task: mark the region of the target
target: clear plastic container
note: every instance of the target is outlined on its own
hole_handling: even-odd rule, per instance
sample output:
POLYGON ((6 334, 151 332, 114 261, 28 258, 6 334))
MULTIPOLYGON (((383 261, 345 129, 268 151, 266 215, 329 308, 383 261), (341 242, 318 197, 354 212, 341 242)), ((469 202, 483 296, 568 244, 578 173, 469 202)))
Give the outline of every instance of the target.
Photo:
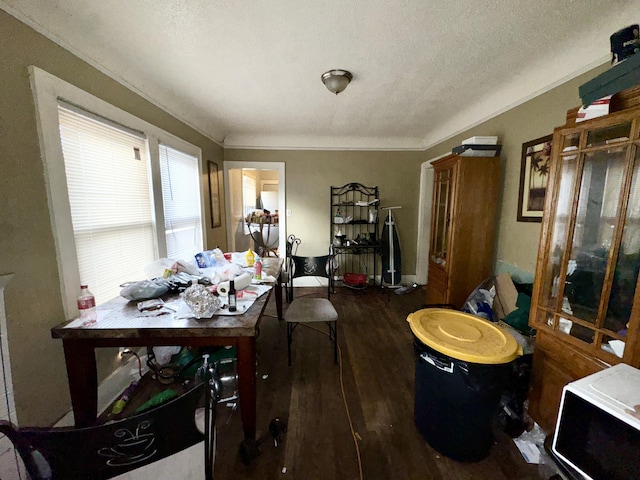
POLYGON ((84 322, 93 323, 97 322, 97 310, 94 296, 89 290, 87 285, 82 285, 80 293, 77 300, 77 305, 79 312, 80 319, 84 322))

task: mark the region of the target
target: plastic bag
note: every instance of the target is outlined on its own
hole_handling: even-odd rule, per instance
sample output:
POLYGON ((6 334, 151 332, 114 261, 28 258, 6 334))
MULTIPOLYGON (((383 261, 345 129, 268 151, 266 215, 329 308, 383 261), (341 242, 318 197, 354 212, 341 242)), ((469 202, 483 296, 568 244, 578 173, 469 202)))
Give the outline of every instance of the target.
POLYGON ((496 293, 494 276, 485 279, 478 287, 477 286, 469 296, 463 306, 462 311, 493 321, 493 301, 496 293))
POLYGON ((132 301, 138 301, 158 298, 165 294, 169 290, 169 286, 165 283, 158 283, 152 280, 146 280, 142 281, 134 282, 122 285, 123 287, 120 293, 121 296, 126 299, 132 301))
POLYGON ((218 248, 206 251, 195 254, 195 259, 196 263, 199 268, 218 267, 222 267, 230 263, 224 256, 223 252, 218 248))

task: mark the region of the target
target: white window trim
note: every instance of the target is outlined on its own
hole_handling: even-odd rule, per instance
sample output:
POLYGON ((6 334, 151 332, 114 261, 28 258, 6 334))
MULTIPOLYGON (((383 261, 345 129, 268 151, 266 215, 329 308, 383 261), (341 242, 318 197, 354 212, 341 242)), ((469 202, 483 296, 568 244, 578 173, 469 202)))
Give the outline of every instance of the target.
MULTIPOLYGON (((67 319, 73 318, 77 311, 76 301, 80 282, 64 166, 64 160, 59 132, 58 109, 58 99, 64 100, 129 128, 143 132, 147 137, 151 174, 151 185, 154 192, 161 192, 159 156, 159 142, 190 154, 198 158, 199 171, 202 172, 202 158, 201 149, 78 88, 31 64, 29 68, 31 86, 34 99, 41 156, 43 161, 51 224, 55 243, 64 312, 67 319)), ((153 196, 156 234, 159 256, 166 256, 166 244, 161 193, 153 196)), ((201 218, 205 219, 204 208, 205 175, 201 174, 199 183, 201 218)), ((207 246, 206 237, 206 226, 203 219, 203 244, 207 246)))

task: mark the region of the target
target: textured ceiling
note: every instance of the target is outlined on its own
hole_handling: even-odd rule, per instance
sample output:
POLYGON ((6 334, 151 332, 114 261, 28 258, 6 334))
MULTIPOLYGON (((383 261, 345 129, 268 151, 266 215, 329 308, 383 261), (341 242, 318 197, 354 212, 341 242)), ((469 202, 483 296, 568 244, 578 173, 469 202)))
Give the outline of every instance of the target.
POLYGON ((0 0, 0 7, 224 146, 279 148, 338 148, 421 149, 443 140, 609 60, 609 36, 618 29, 640 20, 640 0, 312 0, 256 0, 243 2, 228 0, 44 0, 0 0), (355 75, 350 87, 337 96, 330 94, 319 80, 322 73, 332 68, 348 69, 355 75))

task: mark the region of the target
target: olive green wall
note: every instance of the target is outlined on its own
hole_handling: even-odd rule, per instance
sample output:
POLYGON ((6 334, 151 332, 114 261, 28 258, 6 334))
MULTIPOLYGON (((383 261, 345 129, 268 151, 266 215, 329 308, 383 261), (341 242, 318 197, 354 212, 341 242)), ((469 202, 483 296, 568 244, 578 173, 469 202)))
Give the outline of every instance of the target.
POLYGON ((581 104, 578 92, 579 86, 608 68, 607 64, 591 71, 561 85, 529 101, 444 142, 426 151, 425 158, 433 158, 449 151, 465 139, 475 135, 497 135, 502 143, 501 157, 503 168, 503 183, 496 241, 496 271, 510 271, 515 280, 531 282, 533 278, 540 234, 540 223, 517 222, 517 209, 521 161, 522 144, 552 133, 554 128, 566 124, 566 111, 581 104))
MULTIPOLYGON (((7 14, 0 9, 0 29, 2 41, 0 52, 0 69, 2 81, 0 91, 0 274, 15 274, 5 289, 7 325, 13 382, 18 420, 22 424, 51 424, 69 408, 69 395, 61 341, 50 338, 50 328, 64 320, 55 249, 45 189, 44 167, 40 155, 34 106, 27 66, 35 65, 68 82, 201 148, 204 160, 214 160, 222 167, 222 148, 203 136, 7 14)), ((103 352, 99 358, 99 373, 102 378, 112 369, 115 356, 112 352, 103 352)), ((226 244, 223 228, 207 231, 209 245, 226 244)))
POLYGON ((330 238, 330 187, 355 182, 368 186, 378 186, 382 206, 403 206, 394 213, 399 234, 402 252, 402 274, 415 275, 418 204, 420 163, 424 160, 422 152, 339 151, 244 150, 226 148, 224 161, 250 161, 285 162, 286 208, 291 210, 291 217, 286 217, 288 234, 293 233, 303 240, 299 253, 317 255, 327 251, 330 238))

